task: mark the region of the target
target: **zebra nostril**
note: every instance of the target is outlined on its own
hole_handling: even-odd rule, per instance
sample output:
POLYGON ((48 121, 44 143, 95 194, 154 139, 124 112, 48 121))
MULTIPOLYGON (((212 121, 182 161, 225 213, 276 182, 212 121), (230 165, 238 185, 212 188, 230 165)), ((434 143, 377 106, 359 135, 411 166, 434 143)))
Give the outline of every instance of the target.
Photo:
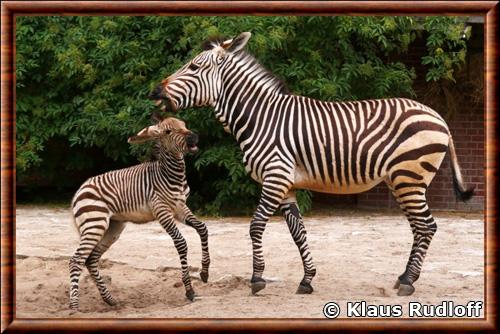
POLYGON ((195 146, 198 142, 198 135, 194 133, 191 133, 186 136, 186 142, 188 146, 195 146))

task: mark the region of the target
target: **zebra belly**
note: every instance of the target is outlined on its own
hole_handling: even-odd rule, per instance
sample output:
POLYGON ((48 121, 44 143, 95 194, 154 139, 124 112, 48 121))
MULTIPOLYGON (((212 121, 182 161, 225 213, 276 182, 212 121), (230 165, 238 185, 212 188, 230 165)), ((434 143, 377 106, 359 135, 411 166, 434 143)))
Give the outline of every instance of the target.
POLYGON ((119 221, 128 222, 139 224, 146 223, 155 220, 155 219, 149 207, 150 206, 144 206, 134 211, 124 212, 115 213, 111 218, 111 219, 119 221))
POLYGON ((321 180, 316 179, 311 176, 302 168, 298 167, 295 171, 294 189, 305 189, 314 191, 319 192, 337 194, 354 194, 364 192, 369 190, 384 180, 384 178, 380 178, 372 180, 367 180, 367 182, 360 184, 356 183, 342 184, 336 182, 330 183, 326 183, 321 180))

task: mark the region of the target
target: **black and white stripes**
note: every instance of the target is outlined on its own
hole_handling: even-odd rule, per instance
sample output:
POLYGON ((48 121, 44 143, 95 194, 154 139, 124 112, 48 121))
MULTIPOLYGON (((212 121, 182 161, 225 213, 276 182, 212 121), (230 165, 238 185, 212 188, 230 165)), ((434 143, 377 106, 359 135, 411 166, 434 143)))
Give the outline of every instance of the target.
POLYGON ((233 134, 244 154, 244 163, 251 177, 262 184, 262 194, 250 227, 250 235, 252 239, 254 264, 252 280, 254 294, 266 286, 262 277, 264 262, 262 254, 262 237, 267 220, 277 209, 281 209, 300 252, 304 266, 304 277, 298 288, 298 293, 309 293, 313 290, 310 284, 315 272, 307 245, 306 234, 295 198, 295 189, 308 189, 321 192, 347 194, 363 192, 383 181, 388 185, 408 218, 414 235, 414 242, 406 270, 398 279, 397 287, 401 296, 413 293, 413 283, 418 278, 426 252, 437 226, 427 206, 425 193, 447 151, 450 151, 457 194, 460 199, 466 200, 472 196, 472 189, 467 190, 463 184, 451 135, 445 122, 437 112, 415 101, 399 98, 345 102, 327 102, 291 94, 283 84, 243 49, 250 37, 250 33, 243 33, 234 39, 209 42, 203 52, 160 84, 150 96, 167 108, 173 110, 202 105, 214 107, 216 116, 227 131, 233 134))
POLYGON ((210 259, 208 248, 208 234, 205 224, 197 219, 186 205, 186 199, 189 192, 185 177, 184 154, 197 150, 197 136, 187 129, 182 121, 172 118, 160 119, 158 124, 145 128, 133 137, 129 138, 129 143, 138 143, 150 140, 156 141, 158 159, 129 168, 113 171, 88 179, 75 194, 72 203, 74 222, 80 234, 80 244, 70 261, 70 309, 79 309, 79 278, 84 265, 87 267, 104 301, 112 306, 116 304, 99 273, 98 262, 103 253, 117 240, 125 226, 125 222, 143 223, 157 219, 172 239, 180 257, 183 283, 186 289, 186 297, 193 301, 194 293, 189 276, 187 258, 187 243, 175 225, 176 219, 195 229, 201 237, 202 257, 202 269, 200 275, 203 281, 207 282, 210 259))

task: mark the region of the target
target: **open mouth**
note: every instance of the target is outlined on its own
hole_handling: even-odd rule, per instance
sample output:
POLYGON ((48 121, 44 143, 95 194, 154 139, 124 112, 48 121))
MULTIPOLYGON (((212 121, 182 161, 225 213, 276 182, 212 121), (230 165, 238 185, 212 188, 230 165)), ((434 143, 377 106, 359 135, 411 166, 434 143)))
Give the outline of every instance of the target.
POLYGON ((187 143, 188 151, 190 153, 194 153, 198 152, 198 146, 196 144, 198 143, 187 143))
POLYGON ((161 110, 165 112, 170 112, 174 111, 174 109, 172 105, 170 100, 166 98, 162 98, 164 99, 159 99, 155 100, 155 102, 156 106, 160 107, 161 110))
POLYGON ((198 148, 196 144, 190 144, 189 146, 188 144, 188 149, 189 153, 194 153, 198 152, 199 149, 198 148))
POLYGON ((198 146, 197 148, 198 141, 198 137, 195 133, 191 132, 185 137, 187 147, 189 152, 192 153, 194 153, 198 151, 198 146))
POLYGON ((173 102, 170 98, 166 93, 162 85, 158 85, 148 96, 148 99, 153 100, 156 105, 156 106, 160 107, 161 110, 165 112, 175 112, 176 108, 173 102))

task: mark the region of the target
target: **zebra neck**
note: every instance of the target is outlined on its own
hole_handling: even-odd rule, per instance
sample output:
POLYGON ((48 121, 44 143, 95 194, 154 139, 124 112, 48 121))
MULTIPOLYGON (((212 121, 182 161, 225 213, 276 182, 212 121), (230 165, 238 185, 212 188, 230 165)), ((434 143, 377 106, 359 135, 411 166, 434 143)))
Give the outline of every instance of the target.
POLYGON ((216 117, 223 125, 226 131, 234 135, 239 143, 245 140, 250 134, 242 130, 243 128, 252 129, 255 127, 259 116, 276 98, 284 93, 282 83, 273 75, 257 63, 254 62, 248 65, 236 65, 234 70, 224 78, 223 76, 221 93, 215 108, 215 113, 216 117))
POLYGON ((158 154, 159 159, 158 160, 159 165, 162 171, 166 176, 170 178, 174 177, 177 178, 181 177, 185 178, 185 162, 183 156, 179 155, 173 154, 164 150, 160 150, 158 154))

